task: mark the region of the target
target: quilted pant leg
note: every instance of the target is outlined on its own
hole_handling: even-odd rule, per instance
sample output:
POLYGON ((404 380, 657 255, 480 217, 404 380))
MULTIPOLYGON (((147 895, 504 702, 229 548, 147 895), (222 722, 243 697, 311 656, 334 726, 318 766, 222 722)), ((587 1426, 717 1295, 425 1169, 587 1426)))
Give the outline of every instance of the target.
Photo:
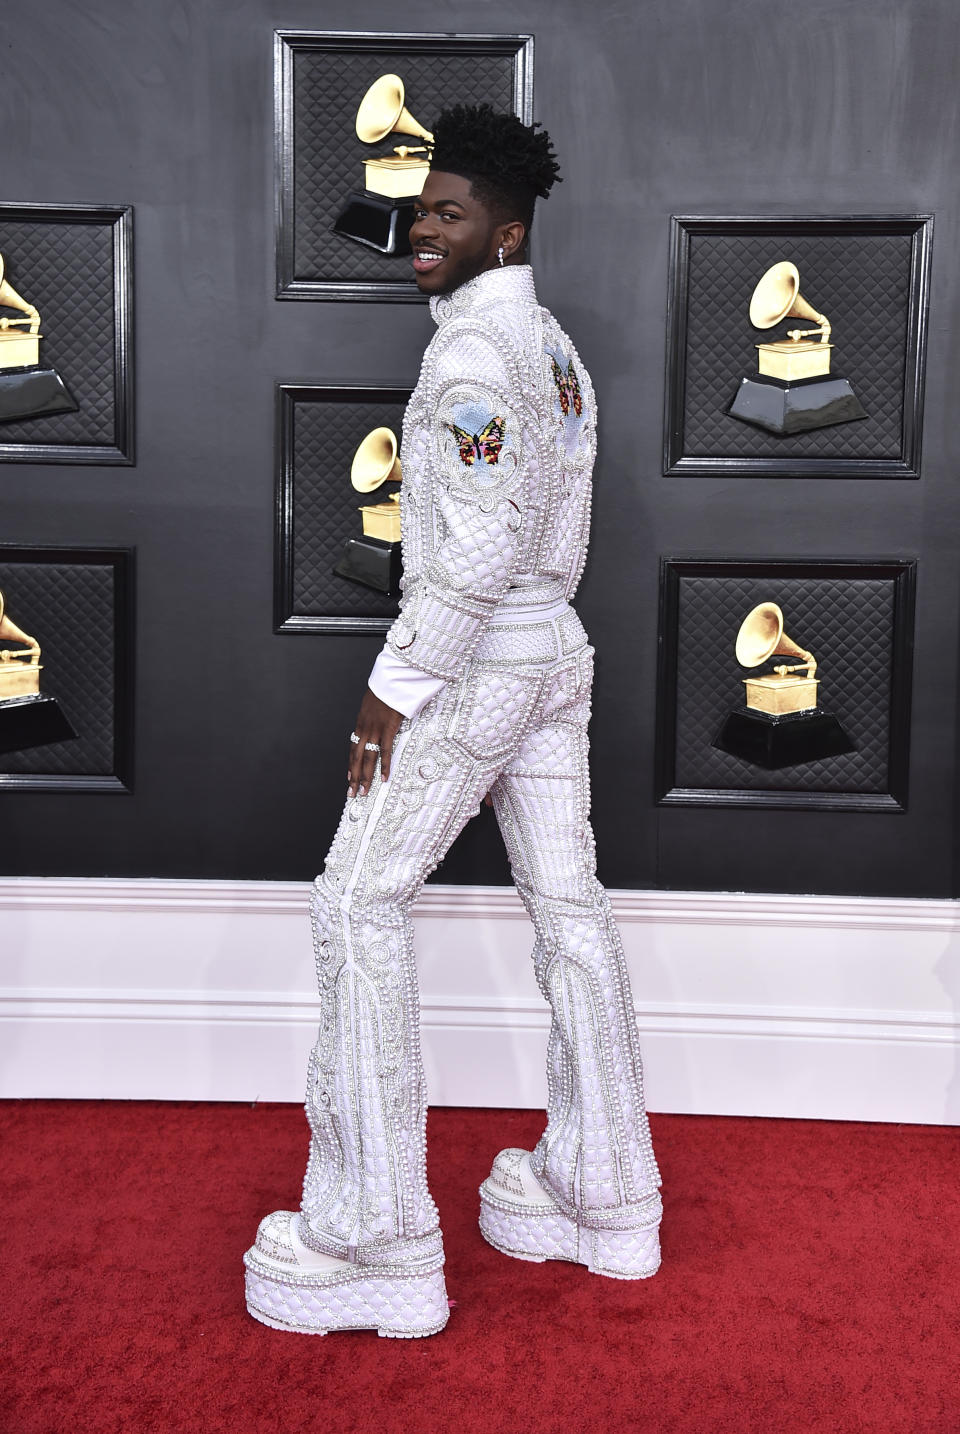
POLYGON ((314 1248, 344 1258, 373 1263, 435 1260, 440 1249, 437 1211, 427 1188, 425 1162, 426 1094, 420 1047, 419 1004, 409 911, 424 882, 482 800, 497 772, 497 762, 479 745, 469 753, 452 734, 469 725, 464 699, 485 710, 492 700, 485 680, 470 678, 445 690, 398 735, 390 779, 385 785, 376 778, 367 796, 348 801, 324 869, 313 885, 311 911, 321 1008, 320 1033, 310 1061, 306 1106, 312 1140, 301 1205, 303 1236, 314 1248))
POLYGON ((589 665, 581 655, 580 672, 585 674, 572 701, 531 726, 494 789, 495 808, 511 861, 515 881, 536 930, 534 960, 538 982, 553 1011, 548 1048, 548 1121, 532 1160, 532 1168, 567 1213, 594 1226, 624 1229, 648 1223, 660 1182, 644 1104, 641 1059, 631 992, 621 943, 605 891, 596 879, 594 842, 590 825, 587 722, 589 711, 589 665))

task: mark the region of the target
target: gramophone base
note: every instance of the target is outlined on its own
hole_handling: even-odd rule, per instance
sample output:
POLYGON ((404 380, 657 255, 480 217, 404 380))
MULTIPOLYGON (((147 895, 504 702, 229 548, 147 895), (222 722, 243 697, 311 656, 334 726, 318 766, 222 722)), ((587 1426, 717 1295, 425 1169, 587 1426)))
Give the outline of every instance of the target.
POLYGON ((408 234, 415 214, 413 198, 393 199, 365 192, 352 194, 332 227, 332 232, 391 256, 409 256, 412 252, 408 234))
POLYGON ((78 411, 79 407, 55 369, 25 368, 0 369, 0 423, 26 418, 78 411))
POLYGON ((857 749, 836 717, 822 710, 774 716, 745 708, 729 713, 712 746, 766 770, 774 770, 852 752, 857 749))
POLYGON ((743 378, 732 403, 727 411, 731 416, 779 436, 786 436, 868 417, 847 379, 835 374, 827 377, 787 381, 763 375, 743 378))
POLYGON ((400 579, 402 575, 401 544, 364 536, 348 539, 344 545, 343 554, 333 570, 338 575, 393 597, 400 594, 400 579))
POLYGON ((47 695, 40 694, 0 700, 0 754, 76 738, 77 734, 61 710, 56 699, 47 695))

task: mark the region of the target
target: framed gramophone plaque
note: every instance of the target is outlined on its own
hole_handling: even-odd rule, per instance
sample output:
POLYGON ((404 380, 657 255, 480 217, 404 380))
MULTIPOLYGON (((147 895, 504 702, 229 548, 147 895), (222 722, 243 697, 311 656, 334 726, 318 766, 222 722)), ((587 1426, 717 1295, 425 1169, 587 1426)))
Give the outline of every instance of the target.
POLYGON ((128 207, 0 204, 0 462, 133 464, 132 287, 132 209, 128 207))
POLYGON ((485 103, 532 121, 533 37, 518 35, 371 34, 280 31, 275 32, 275 91, 277 298, 421 301, 404 244, 411 196, 419 192, 417 168, 425 163, 423 139, 441 108, 457 103, 485 103))
POLYGON ((278 385, 275 559, 275 632, 385 632, 397 614, 400 576, 399 525, 400 468, 397 451, 410 388, 278 385))
POLYGON ((0 545, 0 586, 4 611, 0 621, 0 790, 125 793, 131 789, 133 677, 132 550, 0 545), (46 710, 54 702, 66 728, 61 735, 51 728, 46 710), (32 647, 35 653, 34 682, 26 683, 32 647), (29 746, 31 724, 35 724, 37 743, 29 746))
POLYGON ((659 805, 719 805, 894 812, 906 810, 911 700, 915 563, 910 561, 725 561, 665 559, 661 564, 660 635, 657 729, 656 795, 659 805))
POLYGON ((904 478, 919 477, 932 218, 928 216, 852 217, 673 217, 672 222, 665 408, 664 469, 665 475, 904 478))

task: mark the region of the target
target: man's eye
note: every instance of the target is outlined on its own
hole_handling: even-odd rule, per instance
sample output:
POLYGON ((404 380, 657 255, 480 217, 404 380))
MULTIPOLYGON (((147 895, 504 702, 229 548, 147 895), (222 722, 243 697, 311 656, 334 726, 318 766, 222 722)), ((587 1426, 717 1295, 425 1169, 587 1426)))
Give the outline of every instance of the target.
POLYGON ((426 211, 422 208, 415 207, 414 212, 414 216, 416 220, 423 220, 426 216, 426 211))
POLYGON ((446 220, 447 219, 451 219, 455 220, 459 218, 459 214, 449 211, 445 211, 447 212, 442 212, 441 217, 446 220))

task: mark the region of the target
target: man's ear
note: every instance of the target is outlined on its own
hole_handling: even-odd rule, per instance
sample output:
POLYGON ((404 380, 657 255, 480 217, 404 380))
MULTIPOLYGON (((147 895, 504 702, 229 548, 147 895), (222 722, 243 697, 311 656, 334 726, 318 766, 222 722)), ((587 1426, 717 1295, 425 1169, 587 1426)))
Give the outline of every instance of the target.
POLYGON ((526 239, 526 227, 519 221, 511 221, 510 223, 500 226, 497 243, 503 247, 505 263, 513 255, 523 250, 526 239))

